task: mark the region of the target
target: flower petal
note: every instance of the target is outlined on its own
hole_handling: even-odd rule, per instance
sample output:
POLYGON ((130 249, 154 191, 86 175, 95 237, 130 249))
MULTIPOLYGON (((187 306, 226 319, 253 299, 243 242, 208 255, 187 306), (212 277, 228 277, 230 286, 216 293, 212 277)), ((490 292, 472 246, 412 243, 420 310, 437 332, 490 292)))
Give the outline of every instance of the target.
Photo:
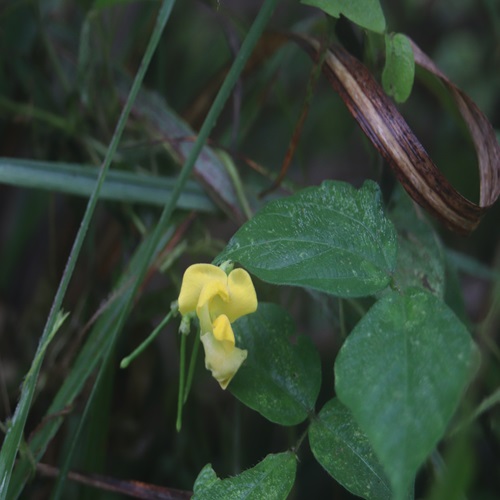
POLYGON ((206 284, 201 291, 196 309, 196 312, 199 319, 202 333, 213 330, 212 324, 216 317, 214 314, 212 305, 214 301, 228 300, 228 295, 227 284, 215 280, 206 284))
POLYGON ((207 332, 200 337, 204 346, 205 354, 205 367, 212 372, 212 376, 218 381, 222 389, 226 388, 247 356, 247 351, 238 348, 229 342, 225 341, 218 341, 211 332, 207 332))
POLYGON ((209 304, 207 303, 201 307, 197 307, 197 315, 199 320, 200 326, 200 333, 203 334, 207 332, 212 332, 213 330, 212 320, 210 316, 209 304))
POLYGON ((229 319, 231 323, 242 316, 255 312, 257 308, 257 299, 255 289, 250 276, 247 271, 240 269, 235 269, 228 275, 229 300, 228 304, 225 304, 224 313, 229 319))
POLYGON ((213 314, 213 300, 225 302, 229 301, 229 295, 227 285, 227 278, 225 275, 225 281, 217 280, 213 280, 205 284, 205 285, 201 290, 198 300, 197 309, 202 308, 205 304, 209 304, 209 308, 213 319, 217 316, 213 314))
POLYGON ((179 306, 179 310, 183 315, 192 312, 196 311, 201 293, 203 289, 207 284, 215 281, 220 283, 226 285, 227 281, 227 276, 219 267, 209 264, 194 264, 185 271, 178 300, 179 306))
POLYGON ((230 323, 228 317, 224 315, 218 316, 213 323, 213 334, 216 340, 230 342, 234 347, 235 343, 235 339, 233 331, 230 323))

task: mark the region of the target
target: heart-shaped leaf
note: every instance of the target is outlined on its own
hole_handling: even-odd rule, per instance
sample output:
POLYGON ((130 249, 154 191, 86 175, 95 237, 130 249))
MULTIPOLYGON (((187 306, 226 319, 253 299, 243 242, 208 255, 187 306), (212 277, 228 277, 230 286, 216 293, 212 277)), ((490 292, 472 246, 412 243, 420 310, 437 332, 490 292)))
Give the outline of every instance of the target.
POLYGON ((319 355, 308 337, 302 336, 295 337, 295 325, 289 315, 277 305, 260 303, 257 312, 239 319, 234 325, 237 346, 248 350, 248 357, 230 384, 229 389, 238 399, 251 408, 256 410, 269 420, 284 425, 295 425, 305 420, 314 407, 321 383, 321 369, 319 355))
POLYGON ((335 364, 335 384, 338 397, 350 410, 371 443, 391 482, 395 498, 404 498, 420 466, 442 437, 471 375, 477 351, 466 328, 446 305, 433 295, 420 289, 410 289, 403 295, 394 292, 385 296, 375 304, 352 331, 340 351, 335 364))
POLYGON ((206 465, 200 473, 195 483, 193 500, 214 500, 227 499, 236 500, 243 499, 248 500, 252 499, 281 500, 287 498, 295 479, 297 461, 295 455, 289 451, 284 453, 268 455, 262 462, 236 476, 222 480, 217 477, 210 464, 206 465))
POLYGON ((217 261, 232 260, 237 261, 262 280, 273 283, 308 287, 342 297, 356 297, 370 295, 385 288, 389 283, 396 264, 397 237, 393 226, 383 212, 380 189, 374 182, 368 181, 358 190, 345 182, 327 181, 320 186, 308 188, 290 197, 270 202, 235 234, 217 261))
POLYGON ((309 438, 312 452, 318 461, 333 478, 354 494, 370 500, 391 499, 391 487, 382 467, 378 461, 368 440, 354 419, 351 413, 338 399, 335 398, 327 402, 316 418, 312 422, 309 428, 309 438))

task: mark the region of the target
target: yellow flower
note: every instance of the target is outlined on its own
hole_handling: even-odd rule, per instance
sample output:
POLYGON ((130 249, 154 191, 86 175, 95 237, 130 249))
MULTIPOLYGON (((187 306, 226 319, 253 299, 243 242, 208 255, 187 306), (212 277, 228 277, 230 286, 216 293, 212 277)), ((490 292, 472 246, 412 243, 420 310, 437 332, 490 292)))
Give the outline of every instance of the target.
POLYGON ((222 388, 225 389, 247 356, 247 351, 235 347, 235 339, 231 324, 240 317, 253 312, 257 309, 257 298, 252 281, 248 273, 242 269, 233 270, 228 275, 219 267, 209 264, 196 264, 189 267, 185 272, 178 301, 181 314, 196 312, 199 319, 201 330, 201 340, 204 346, 205 354, 205 365, 211 372, 222 388))

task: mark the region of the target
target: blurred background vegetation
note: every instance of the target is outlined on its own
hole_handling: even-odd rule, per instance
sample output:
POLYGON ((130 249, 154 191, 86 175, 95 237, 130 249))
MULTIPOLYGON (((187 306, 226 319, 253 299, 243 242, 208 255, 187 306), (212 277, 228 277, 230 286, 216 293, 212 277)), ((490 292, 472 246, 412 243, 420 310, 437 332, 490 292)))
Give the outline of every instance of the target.
MULTIPOLYGON (((168 245, 161 261, 144 282, 85 430, 71 469, 189 490, 202 467, 209 461, 222 477, 256 464, 268 453, 282 451, 295 442, 302 429, 279 428, 236 402, 229 393, 222 392, 199 362, 192 393, 185 408, 182 432, 175 432, 179 364, 177 326, 172 323, 149 350, 123 371, 118 362, 146 337, 177 298, 182 272, 192 262, 211 262, 244 219, 244 211, 209 168, 228 178, 224 163, 233 163, 253 211, 267 200, 326 179, 343 179, 359 187, 367 177, 379 181, 388 200, 396 182, 325 79, 318 80, 294 158, 282 188, 262 198, 258 195, 276 178, 304 103, 312 65, 308 57, 292 44, 276 49, 271 36, 262 40, 211 136, 210 148, 224 151, 223 160, 209 155, 199 167, 190 188, 193 194, 175 213, 168 245)), ((112 172, 127 172, 133 183, 152 178, 139 201, 117 184, 113 200, 101 200, 63 306, 71 315, 51 345, 42 370, 25 437, 37 429, 96 318, 113 300, 112 290, 142 238, 155 223, 161 211, 152 191, 158 179, 174 180, 186 149, 191 143, 259 6, 256 1, 177 1, 112 164, 112 172)), ((94 175, 101 162, 154 24, 159 4, 155 1, 19 0, 0 4, 0 157, 61 163, 68 168, 77 166, 94 175)), ((21 381, 29 368, 56 289, 86 205, 85 197, 69 194, 74 169, 64 177, 61 170, 55 175, 63 184, 57 189, 26 188, 27 182, 0 178, 0 420, 5 422, 15 409, 21 381)), ((500 4, 496 1, 387 0, 382 3, 390 30, 408 34, 458 86, 471 95, 498 131, 500 127, 500 4)), ((472 259, 461 264, 460 282, 449 281, 453 293, 463 295, 463 312, 483 349, 483 370, 474 386, 471 405, 492 392, 500 383, 498 340, 500 293, 500 210, 497 203, 470 238, 460 238, 435 225, 447 247, 472 259)), ((417 79, 411 98, 400 109, 442 171, 465 196, 477 201, 478 181, 474 151, 460 122, 447 103, 417 79)), ((323 356, 324 380, 331 378, 334 356, 342 340, 340 322, 345 320, 349 329, 357 320, 364 303, 346 304, 340 319, 338 300, 288 289, 273 289, 257 282, 258 298, 285 303, 303 332, 311 335, 323 356)), ((479 419, 462 447, 453 447, 458 479, 467 482, 471 499, 494 499, 500 490, 500 413, 493 408, 479 419)), ((323 471, 303 445, 294 498, 351 498, 323 471)), ((323 13, 288 0, 281 1, 269 28, 276 31, 322 31, 323 13)), ((67 411, 64 424, 52 441, 42 462, 58 466, 60 456, 68 446, 92 385, 92 381, 67 411)), ((336 25, 337 39, 356 55, 363 56, 363 34, 342 19, 336 25)), ((35 473, 22 497, 47 498, 54 481, 35 473)), ((96 491, 69 484, 66 498, 97 498, 96 491)), ((423 497, 432 489, 433 473, 423 469, 417 491, 423 497)), ((43 183, 35 167, 27 170, 35 185, 43 183)), ((369 62, 378 77, 381 70, 376 58, 369 62)), ((330 397, 333 385, 324 384, 324 400, 330 397)))

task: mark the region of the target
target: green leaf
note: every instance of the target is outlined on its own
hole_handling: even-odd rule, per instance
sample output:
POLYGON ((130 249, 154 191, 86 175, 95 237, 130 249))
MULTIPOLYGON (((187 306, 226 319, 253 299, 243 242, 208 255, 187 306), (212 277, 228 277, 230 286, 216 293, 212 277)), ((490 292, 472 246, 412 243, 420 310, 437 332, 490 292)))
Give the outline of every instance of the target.
POLYGON ((346 183, 337 181, 326 181, 319 187, 307 188, 290 197, 270 202, 235 234, 217 261, 231 260, 240 262, 247 269, 261 279, 270 283, 308 287, 342 297, 356 297, 370 295, 387 287, 395 267, 397 250, 396 233, 392 224, 384 215, 379 187, 373 181, 368 181, 358 190, 346 183))
POLYGON ((196 479, 194 484, 193 491, 195 495, 207 489, 212 485, 220 481, 212 467, 211 464, 206 464, 200 472, 196 479))
MULTIPOLYGON (((97 168, 91 166, 56 162, 50 162, 22 159, 0 158, 0 182, 17 186, 58 191, 87 197, 91 195, 94 186, 99 172, 97 168)), ((134 203, 143 203, 163 206, 172 195, 176 179, 135 173, 123 171, 110 170, 102 187, 100 198, 110 200, 134 203)), ((216 208, 199 184, 193 181, 189 181, 178 199, 177 207, 190 210, 215 212, 216 208)))
POLYGON ((370 441, 391 482, 395 499, 404 498, 412 483, 418 469, 442 437, 469 380, 477 357, 477 351, 466 328, 449 308, 432 294, 418 289, 409 289, 403 296, 394 292, 384 297, 375 304, 352 331, 340 351, 335 364, 335 381, 338 398, 348 407, 370 441))
POLYGON ((295 454, 288 452, 277 454, 270 454, 261 462, 254 467, 243 472, 237 476, 222 480, 217 479, 210 465, 205 466, 195 482, 193 500, 212 500, 229 499, 234 500, 243 499, 248 500, 252 499, 281 500, 287 498, 295 479, 297 461, 295 454))
POLYGON ((399 288, 419 287, 429 290, 440 298, 444 297, 445 271, 445 263, 444 254, 441 242, 420 208, 416 206, 402 188, 398 188, 395 192, 391 201, 394 205, 389 215, 398 232, 398 254, 396 271, 394 275, 394 281, 399 288))
POLYGON ((386 25, 385 18, 379 0, 358 0, 354 1, 350 0, 301 0, 301 3, 319 8, 329 15, 338 18, 342 15, 362 27, 378 33, 384 33, 386 25))
POLYGON ((303 421, 314 408, 321 384, 321 366, 319 356, 310 339, 304 336, 296 337, 295 326, 290 316, 281 308, 275 304, 260 303, 256 312, 240 319, 233 325, 237 346, 248 350, 248 357, 228 387, 231 393, 246 405, 260 413, 270 421, 284 425, 295 425, 303 421))
POLYGON ((386 57, 384 69, 382 75, 382 83, 385 91, 388 95, 393 96, 396 101, 400 103, 406 101, 410 95, 412 90, 415 72, 415 67, 413 51, 409 40, 404 34, 396 34, 386 35, 385 39, 386 49, 386 57))
POLYGON ((335 398, 327 402, 316 418, 312 422, 309 429, 309 438, 312 452, 318 461, 330 475, 352 493, 366 499, 374 500, 391 499, 391 489, 390 484, 368 440, 354 419, 351 413, 338 399, 335 398))

